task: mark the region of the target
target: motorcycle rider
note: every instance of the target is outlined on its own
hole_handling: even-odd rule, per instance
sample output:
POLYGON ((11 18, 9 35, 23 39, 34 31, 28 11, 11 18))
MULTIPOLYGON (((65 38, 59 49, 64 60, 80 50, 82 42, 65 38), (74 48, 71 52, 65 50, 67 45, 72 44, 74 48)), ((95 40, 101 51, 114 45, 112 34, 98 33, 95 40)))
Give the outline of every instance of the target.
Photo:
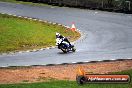
POLYGON ((71 45, 71 44, 67 38, 63 36, 59 33, 56 32, 56 40, 58 38, 63 40, 61 41, 64 41, 68 43, 70 47, 71 45))

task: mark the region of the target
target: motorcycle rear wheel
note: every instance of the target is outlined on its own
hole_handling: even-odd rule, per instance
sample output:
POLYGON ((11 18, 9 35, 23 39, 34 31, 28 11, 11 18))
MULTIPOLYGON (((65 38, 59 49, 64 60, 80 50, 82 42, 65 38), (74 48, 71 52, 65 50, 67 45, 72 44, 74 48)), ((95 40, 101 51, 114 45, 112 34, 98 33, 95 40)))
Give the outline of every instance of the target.
POLYGON ((73 47, 72 46, 72 51, 75 52, 77 50, 73 47))

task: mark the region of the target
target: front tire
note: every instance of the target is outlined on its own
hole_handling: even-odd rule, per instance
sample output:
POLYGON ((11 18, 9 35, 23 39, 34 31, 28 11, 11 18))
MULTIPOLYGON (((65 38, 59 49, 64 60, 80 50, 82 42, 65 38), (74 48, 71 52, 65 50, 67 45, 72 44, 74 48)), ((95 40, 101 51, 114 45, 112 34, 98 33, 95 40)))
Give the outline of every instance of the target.
POLYGON ((68 51, 67 46, 63 44, 60 46, 60 49, 65 53, 69 52, 68 51))
POLYGON ((67 53, 67 49, 60 49, 65 53, 67 53))

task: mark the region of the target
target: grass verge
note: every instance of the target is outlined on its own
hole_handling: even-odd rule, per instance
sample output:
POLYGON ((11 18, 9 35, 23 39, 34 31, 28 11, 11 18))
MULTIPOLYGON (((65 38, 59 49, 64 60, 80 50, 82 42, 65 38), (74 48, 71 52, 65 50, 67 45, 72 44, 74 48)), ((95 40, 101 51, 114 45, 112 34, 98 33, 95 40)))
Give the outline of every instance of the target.
POLYGON ((16 0, 0 0, 0 1, 5 2, 15 3, 20 4, 28 5, 37 6, 50 6, 50 5, 42 3, 39 3, 27 2, 16 0))
MULTIPOLYGON (((131 82, 127 84, 89 84, 79 85, 74 81, 70 81, 56 80, 52 80, 48 82, 36 83, 31 83, 17 84, 2 84, 1 83, 0 88, 132 88, 132 82, 131 82)), ((132 70, 128 70, 126 71, 118 72, 112 74, 129 74, 132 78, 132 70)))
POLYGON ((80 34, 76 32, 68 31, 64 27, 56 25, 46 23, 42 22, 35 21, 22 18, 20 18, 12 16, 0 14, 0 53, 14 51, 25 50, 38 48, 47 47, 54 45, 55 45, 55 33, 58 32, 67 37, 70 37, 70 41, 71 39, 72 41, 78 39, 80 36, 80 34))

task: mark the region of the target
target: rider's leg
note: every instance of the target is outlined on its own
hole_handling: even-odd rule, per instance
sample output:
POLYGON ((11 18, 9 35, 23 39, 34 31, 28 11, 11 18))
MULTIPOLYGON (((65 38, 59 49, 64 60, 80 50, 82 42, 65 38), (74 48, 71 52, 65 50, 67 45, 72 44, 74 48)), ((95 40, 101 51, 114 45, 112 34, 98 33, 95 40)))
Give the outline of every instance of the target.
POLYGON ((67 38, 65 38, 64 41, 68 42, 71 47, 71 44, 67 38))

